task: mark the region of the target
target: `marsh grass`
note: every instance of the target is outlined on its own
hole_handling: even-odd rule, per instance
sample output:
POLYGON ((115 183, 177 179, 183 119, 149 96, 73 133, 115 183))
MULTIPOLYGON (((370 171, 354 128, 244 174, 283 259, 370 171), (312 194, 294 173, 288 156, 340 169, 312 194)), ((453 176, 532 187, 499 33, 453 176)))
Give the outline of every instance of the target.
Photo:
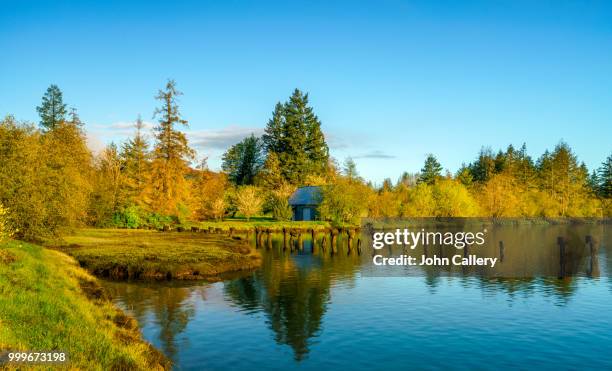
POLYGON ((220 274, 256 268, 261 264, 260 255, 250 247, 246 241, 233 239, 226 235, 188 232, 163 232, 144 230, 110 229, 81 229, 68 236, 64 237, 62 243, 55 247, 75 257, 82 266, 96 275, 116 279, 216 279, 220 274))
MULTIPOLYGON (((170 369, 170 363, 160 352, 142 340, 135 320, 127 316, 113 305, 94 277, 78 266, 74 259, 60 252, 47 249, 35 245, 12 241, 0 245, 0 350, 41 351, 67 351, 69 363, 59 368, 97 370, 124 369, 143 370, 170 369)), ((26 369, 49 369, 51 365, 35 365, 26 369)))

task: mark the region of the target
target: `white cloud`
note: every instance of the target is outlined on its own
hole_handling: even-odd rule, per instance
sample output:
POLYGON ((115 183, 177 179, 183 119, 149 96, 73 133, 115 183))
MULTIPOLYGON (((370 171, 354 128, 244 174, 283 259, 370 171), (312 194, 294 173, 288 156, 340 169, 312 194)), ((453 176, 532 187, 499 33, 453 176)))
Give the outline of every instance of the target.
POLYGON ((396 156, 388 154, 381 150, 374 150, 352 157, 355 159, 391 159, 396 158, 396 156))
POLYGON ((190 140, 191 145, 200 150, 206 152, 210 150, 220 150, 224 151, 231 146, 239 142, 252 134, 256 136, 261 136, 264 132, 263 128, 244 127, 235 125, 216 130, 206 130, 188 131, 187 134, 190 140))
MULTIPOLYGON (((126 138, 133 135, 136 129, 135 126, 136 121, 120 121, 109 124, 95 124, 91 125, 92 130, 91 131, 96 133, 96 135, 113 139, 119 139, 126 138)), ((143 121, 143 128, 145 133, 151 133, 153 128, 155 125, 154 123, 147 121, 143 121)))

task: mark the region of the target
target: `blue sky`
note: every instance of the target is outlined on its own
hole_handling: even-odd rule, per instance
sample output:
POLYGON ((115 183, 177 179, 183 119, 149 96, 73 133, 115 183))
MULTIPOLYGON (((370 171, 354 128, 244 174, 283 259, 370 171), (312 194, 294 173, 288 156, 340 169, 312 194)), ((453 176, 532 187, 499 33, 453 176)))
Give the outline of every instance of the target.
POLYGON ((483 145, 495 149, 525 142, 534 158, 564 139, 590 168, 597 167, 612 150, 612 2, 559 1, 259 1, 174 2, 136 1, 75 2, 0 1, 0 116, 10 113, 23 120, 38 121, 35 108, 48 85, 55 82, 63 90, 66 103, 79 109, 93 147, 131 134, 129 126, 139 113, 150 123, 156 103, 153 97, 170 77, 185 94, 181 100, 182 113, 190 123, 189 136, 201 155, 208 155, 211 168, 217 169, 222 151, 251 132, 261 133, 277 101, 285 100, 296 87, 310 93, 311 102, 322 123, 333 155, 341 162, 352 155, 362 176, 379 183, 386 177, 397 179, 402 171, 417 172, 428 153, 434 153, 445 168, 454 171, 464 162, 473 160, 483 145))

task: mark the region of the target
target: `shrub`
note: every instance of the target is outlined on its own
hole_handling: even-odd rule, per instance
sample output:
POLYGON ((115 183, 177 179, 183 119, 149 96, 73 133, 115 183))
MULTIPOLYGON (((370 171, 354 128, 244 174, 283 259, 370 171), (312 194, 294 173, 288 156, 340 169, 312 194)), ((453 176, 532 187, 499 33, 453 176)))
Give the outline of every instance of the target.
POLYGON ((11 238, 16 232, 13 228, 9 220, 9 210, 4 207, 2 203, 0 203, 0 242, 11 238))
POLYGON ((274 198, 271 202, 271 209, 274 220, 282 221, 291 220, 293 215, 292 210, 287 198, 274 198))
POLYGON ((164 225, 171 224, 173 221, 172 217, 156 213, 152 213, 148 215, 147 220, 148 225, 156 229, 162 228, 164 225))

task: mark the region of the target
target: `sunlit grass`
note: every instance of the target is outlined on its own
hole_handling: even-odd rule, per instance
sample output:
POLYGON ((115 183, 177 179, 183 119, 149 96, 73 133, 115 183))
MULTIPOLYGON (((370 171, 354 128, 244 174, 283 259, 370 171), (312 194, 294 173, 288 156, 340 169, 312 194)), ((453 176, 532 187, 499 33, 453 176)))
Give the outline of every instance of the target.
POLYGON ((150 279, 191 279, 212 278, 222 273, 256 268, 260 263, 260 255, 245 242, 236 240, 224 235, 184 232, 163 232, 144 230, 106 229, 81 229, 64 238, 59 248, 76 258, 81 265, 97 275, 121 279, 127 278, 150 279))
POLYGON ((222 221, 207 221, 193 224, 196 226, 203 228, 220 228, 224 230, 228 230, 233 227, 238 230, 253 229, 256 227, 272 228, 277 229, 288 228, 311 229, 322 229, 330 227, 330 223, 325 221, 277 221, 271 218, 265 217, 253 217, 248 221, 244 218, 227 218, 222 221))
MULTIPOLYGON (((149 344, 142 341, 134 319, 126 316, 110 302, 94 278, 78 266, 74 259, 60 252, 21 242, 0 243, 0 350, 41 351, 65 351, 69 358, 68 368, 94 370, 125 369, 144 370, 169 368, 167 360, 149 344)), ((39 365, 40 369, 48 369, 48 365, 39 365)))

